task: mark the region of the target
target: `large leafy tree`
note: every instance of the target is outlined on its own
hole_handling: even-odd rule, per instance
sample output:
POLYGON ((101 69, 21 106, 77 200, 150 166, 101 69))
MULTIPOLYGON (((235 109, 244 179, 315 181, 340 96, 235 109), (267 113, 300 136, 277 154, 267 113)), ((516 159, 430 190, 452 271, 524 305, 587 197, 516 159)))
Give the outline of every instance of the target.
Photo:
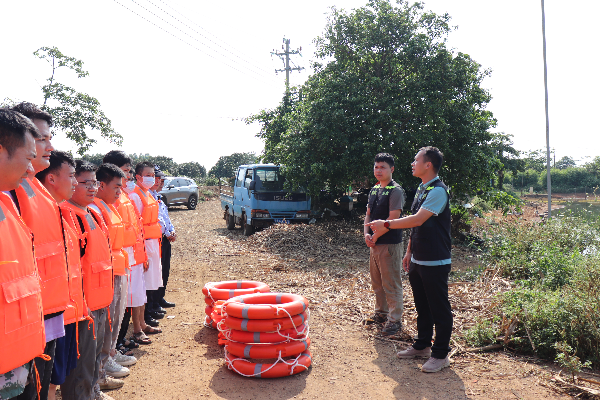
POLYGON ((421 3, 411 4, 402 0, 395 7, 387 0, 371 0, 366 6, 349 12, 333 8, 323 35, 315 40, 317 47, 315 72, 300 89, 296 98, 286 94, 280 106, 273 110, 265 110, 249 118, 249 122, 259 121, 263 126, 258 136, 265 140, 264 160, 284 164, 288 180, 292 186, 305 186, 313 194, 324 188, 340 192, 354 182, 372 179, 373 156, 379 152, 389 152, 397 158, 394 179, 408 187, 419 182, 412 176, 410 163, 420 147, 430 145, 437 146, 444 152, 446 161, 440 175, 452 188, 454 196, 464 197, 490 187, 490 179, 499 168, 499 162, 489 144, 493 138, 489 130, 496 122, 486 107, 491 97, 480 85, 489 73, 467 55, 454 52, 446 47, 445 41, 450 29, 448 16, 426 12, 421 3))
POLYGON ((80 78, 86 77, 89 73, 84 70, 82 61, 65 55, 57 47, 42 47, 34 52, 35 56, 48 62, 51 67, 51 74, 42 87, 44 98, 42 108, 53 116, 55 126, 59 131, 63 131, 69 139, 73 140, 78 146, 77 152, 82 155, 96 143, 95 139, 89 136, 89 130, 98 131, 102 137, 117 145, 121 145, 123 137, 113 130, 110 120, 101 109, 99 101, 94 97, 61 83, 57 79, 58 69, 72 70, 80 78))
POLYGON ((186 176, 192 178, 196 180, 200 180, 206 176, 206 168, 197 162, 187 162, 185 163, 179 164, 178 170, 180 175, 186 176))

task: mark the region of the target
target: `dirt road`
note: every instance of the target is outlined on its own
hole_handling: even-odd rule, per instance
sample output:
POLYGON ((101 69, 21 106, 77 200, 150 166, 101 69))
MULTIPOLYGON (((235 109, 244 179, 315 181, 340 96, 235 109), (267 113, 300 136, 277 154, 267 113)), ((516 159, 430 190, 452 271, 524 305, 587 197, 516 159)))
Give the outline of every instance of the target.
POLYGON ((153 343, 135 351, 139 361, 131 370, 124 387, 107 393, 117 399, 194 399, 211 398, 234 399, 447 399, 529 399, 570 398, 555 392, 547 385, 547 367, 504 353, 454 358, 452 366, 436 374, 424 374, 418 369, 424 361, 396 359, 395 352, 403 347, 400 342, 384 340, 358 322, 357 315, 371 308, 372 295, 367 292, 358 294, 364 299, 364 306, 353 314, 337 303, 327 301, 343 292, 341 282, 352 278, 356 283, 367 278, 367 248, 356 254, 347 262, 347 272, 340 273, 340 266, 331 260, 319 264, 319 282, 314 277, 317 272, 299 270, 294 262, 256 248, 258 242, 243 237, 240 230, 226 231, 218 200, 199 203, 197 210, 173 209, 170 215, 179 234, 173 248, 172 270, 166 297, 178 305, 166 314, 175 318, 161 320, 162 334, 152 336, 153 343), (201 290, 205 282, 231 279, 261 280, 271 285, 272 291, 288 291, 305 295, 311 302, 311 331, 313 366, 307 371, 295 376, 270 380, 245 378, 228 370, 223 358, 223 349, 217 343, 217 332, 203 326, 204 304, 201 290))

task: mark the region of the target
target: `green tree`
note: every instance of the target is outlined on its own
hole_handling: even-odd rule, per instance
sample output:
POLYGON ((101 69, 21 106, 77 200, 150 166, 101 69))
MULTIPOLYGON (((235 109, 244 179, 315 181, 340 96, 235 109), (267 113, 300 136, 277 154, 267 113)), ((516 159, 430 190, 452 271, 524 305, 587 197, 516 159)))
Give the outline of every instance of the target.
POLYGON ((519 158, 520 152, 513 147, 513 142, 511 134, 498 133, 493 135, 493 138, 490 144, 496 156, 501 163, 497 172, 497 188, 502 191, 503 189, 505 174, 510 171, 513 175, 524 170, 524 162, 519 158))
POLYGON ((73 88, 56 81, 57 71, 61 68, 71 69, 80 78, 86 77, 89 73, 83 69, 83 62, 75 58, 66 56, 57 47, 42 47, 34 52, 35 56, 48 62, 52 68, 50 77, 46 80, 46 84, 42 86, 44 97, 42 108, 53 116, 55 127, 59 130, 65 132, 66 136, 77 144, 78 148, 77 152, 82 155, 97 141, 88 135, 88 130, 99 131, 102 137, 118 145, 122 144, 122 136, 112 129, 111 122, 100 108, 100 104, 97 99, 85 93, 79 92, 73 88))
POLYGON ((422 3, 411 4, 403 0, 393 7, 388 0, 370 0, 367 6, 348 12, 333 7, 323 35, 315 40, 317 46, 315 72, 301 88, 302 95, 295 98, 285 96, 280 106, 273 110, 265 110, 248 118, 249 122, 259 121, 262 126, 258 136, 265 140, 264 160, 285 165, 285 174, 292 187, 305 186, 312 195, 325 188, 340 192, 354 182, 372 178, 372 162, 375 154, 384 151, 393 154, 398 161, 393 178, 405 185, 412 186, 419 182, 412 176, 410 164, 419 147, 430 145, 438 146, 445 154, 446 161, 441 174, 455 196, 462 197, 490 188, 490 179, 499 168, 500 163, 489 145, 492 139, 489 129, 496 124, 491 112, 485 109, 491 97, 479 84, 490 72, 484 70, 466 54, 454 52, 446 47, 445 41, 450 29, 449 16, 424 11, 422 3))
POLYGON ((563 156, 560 160, 556 162, 555 168, 560 169, 564 169, 576 167, 576 165, 575 160, 571 157, 567 156, 563 156))
POLYGON ((228 156, 221 156, 216 163, 210 170, 208 175, 213 176, 218 179, 223 178, 229 178, 233 177, 239 165, 247 164, 251 164, 257 162, 258 158, 255 153, 251 152, 246 153, 234 153, 228 156))
POLYGON ((186 177, 192 178, 198 181, 206 176, 206 171, 205 167, 201 165, 197 162, 186 162, 188 163, 183 163, 178 166, 179 175, 188 176, 186 177))
POLYGON ((547 154, 546 150, 541 149, 539 150, 531 150, 525 153, 525 157, 523 158, 525 165, 525 170, 531 169, 540 172, 547 169, 547 154))

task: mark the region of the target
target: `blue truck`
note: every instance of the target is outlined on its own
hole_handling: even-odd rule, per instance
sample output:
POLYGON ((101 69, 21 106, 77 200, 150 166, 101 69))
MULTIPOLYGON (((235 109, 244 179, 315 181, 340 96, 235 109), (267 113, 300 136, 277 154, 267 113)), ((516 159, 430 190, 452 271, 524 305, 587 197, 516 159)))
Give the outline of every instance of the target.
POLYGON ((309 195, 303 192, 294 192, 290 193, 284 190, 284 177, 280 175, 280 167, 273 164, 250 164, 239 166, 233 186, 226 190, 222 190, 220 196, 227 228, 231 231, 237 225, 241 226, 244 235, 248 236, 254 233, 256 229, 268 227, 276 223, 307 223, 310 218, 311 199, 309 195))

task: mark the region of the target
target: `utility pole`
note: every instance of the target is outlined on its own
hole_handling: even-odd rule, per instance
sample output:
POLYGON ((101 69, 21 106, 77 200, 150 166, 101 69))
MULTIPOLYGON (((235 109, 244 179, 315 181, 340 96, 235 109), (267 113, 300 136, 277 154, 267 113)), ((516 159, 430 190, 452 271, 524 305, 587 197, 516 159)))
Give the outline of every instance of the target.
POLYGON ((548 88, 548 84, 546 50, 545 18, 545 13, 544 0, 541 0, 542 22, 543 50, 544 76, 545 100, 546 128, 547 161, 547 186, 548 208, 548 218, 551 218, 551 183, 550 152, 549 125, 548 88))
POLYGON ((294 55, 297 54, 301 56, 301 52, 302 48, 300 47, 299 49, 290 51, 289 47, 290 45, 290 39, 283 38, 283 42, 285 45, 285 49, 282 44, 282 50, 286 50, 280 53, 275 51, 271 52, 271 55, 275 55, 279 57, 284 62, 285 68, 283 69, 276 69, 275 71, 276 73, 285 71, 286 75, 286 91, 289 91, 289 75, 291 71, 295 70, 299 71, 305 69, 302 67, 290 67, 290 55, 294 55))

